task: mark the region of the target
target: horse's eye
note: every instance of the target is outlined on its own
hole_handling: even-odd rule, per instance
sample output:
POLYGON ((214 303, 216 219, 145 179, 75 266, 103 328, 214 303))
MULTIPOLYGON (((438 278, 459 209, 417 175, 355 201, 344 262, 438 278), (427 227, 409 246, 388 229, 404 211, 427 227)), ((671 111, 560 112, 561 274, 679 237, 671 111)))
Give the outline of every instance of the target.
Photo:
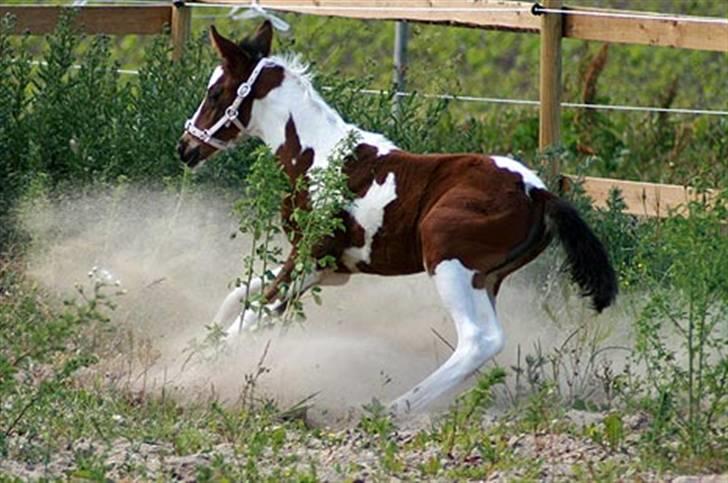
POLYGON ((218 101, 222 93, 222 89, 219 85, 217 86, 213 86, 209 93, 209 97, 211 101, 218 101))

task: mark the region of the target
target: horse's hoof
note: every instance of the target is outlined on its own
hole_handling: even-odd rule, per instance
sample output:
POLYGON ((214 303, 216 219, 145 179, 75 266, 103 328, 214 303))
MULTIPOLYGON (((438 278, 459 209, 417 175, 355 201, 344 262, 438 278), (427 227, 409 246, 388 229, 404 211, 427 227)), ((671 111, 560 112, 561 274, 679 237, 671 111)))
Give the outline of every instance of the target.
POLYGON ((388 412, 390 416, 394 419, 400 419, 408 416, 412 413, 412 409, 409 401, 401 398, 399 398, 388 405, 388 412))

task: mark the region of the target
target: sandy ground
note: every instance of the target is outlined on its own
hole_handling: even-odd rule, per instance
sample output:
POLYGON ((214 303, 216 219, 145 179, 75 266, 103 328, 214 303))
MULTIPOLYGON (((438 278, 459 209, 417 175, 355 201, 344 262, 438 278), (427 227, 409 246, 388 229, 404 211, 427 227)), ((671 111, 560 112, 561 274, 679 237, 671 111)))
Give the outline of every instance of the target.
MULTIPOLYGON (((139 391, 166 391, 183 401, 212 395, 234 403, 246 386, 246 376, 255 372, 261 362, 267 370, 258 380, 257 394, 275 399, 283 409, 311 396, 307 420, 328 427, 338 443, 329 446, 319 440, 285 443, 284 451, 317 464, 320 479, 340 480, 332 461, 357 468, 357 478, 376 480, 381 457, 353 423, 364 404, 375 398, 387 403, 422 379, 446 359, 452 350, 440 338, 455 343, 454 330, 427 275, 391 278, 356 276, 345 286, 324 288, 322 306, 306 303, 307 322, 292 327, 284 336, 276 329, 245 336, 230 344, 216 357, 190 357, 190 340, 204 338, 206 328, 242 267, 245 237, 235 236, 238 224, 230 212, 231 201, 207 194, 178 194, 128 187, 110 192, 75 194, 56 202, 37 200, 22 211, 25 225, 34 240, 27 271, 44 287, 66 297, 74 295, 74 283, 88 284, 90 270, 125 289, 111 320, 118 328, 118 350, 99 366, 109 381, 139 391)), ((635 301, 623 300, 598 317, 590 312, 585 302, 571 292, 558 271, 558 259, 549 253, 508 279, 496 304, 507 338, 507 346, 495 362, 509 368, 540 347, 544 354, 570 339, 564 350, 568 368, 578 367, 587 355, 570 349, 589 346, 575 332, 594 335, 597 347, 629 345, 629 318, 635 301)), ((194 482, 197 465, 208 465, 216 455, 227 460, 240 457, 225 443, 205 452, 178 456, 169 443, 115 441, 105 445, 90 440, 74 442, 74 448, 56 453, 46 465, 36 465, 10 460, 0 462, 0 472, 30 479, 65 474, 73 467, 73 452, 83 448, 102 457, 111 477, 123 477, 129 465, 141 465, 148 479, 167 477, 194 482)), ((622 463, 634 456, 635 431, 620 451, 609 451, 584 437, 555 433, 513 433, 506 443, 509 452, 540 463, 540 480, 553 481, 572 478, 577 464, 622 463)), ((404 448, 455 395, 443 398, 429 414, 399 424, 397 444, 404 448)), ((403 454, 403 478, 417 478, 419 464, 441 454, 430 446, 403 454)), ((443 468, 483 465, 476 455, 446 456, 440 463, 443 468)), ((598 424, 604 414, 571 411, 566 416, 576 424, 598 424)), ((616 372, 624 362, 625 351, 613 350, 601 353, 616 372)), ((508 481, 522 476, 523 468, 489 474, 488 481, 508 481)), ((728 481, 725 475, 677 478, 673 481, 728 481)), ((654 480, 655 474, 622 476, 654 480)), ((626 422, 637 432, 642 420, 626 422)), ((508 406, 504 394, 500 406, 508 406)))
MULTIPOLYGON (((25 209, 25 224, 35 240, 28 271, 45 286, 64 295, 72 294, 74 282, 88 283, 87 273, 93 267, 126 290, 113 317, 113 323, 147 339, 147 356, 133 358, 140 361, 132 382, 147 389, 165 387, 189 398, 212 390, 225 400, 235 401, 245 384, 245 375, 254 372, 266 346, 271 343, 263 364, 270 370, 259 379, 262 391, 285 407, 316 393, 310 415, 328 422, 346 420, 349 413, 374 398, 387 402, 413 386, 445 360, 451 351, 434 332, 455 343, 454 329, 427 275, 395 277, 354 276, 346 286, 324 288, 322 306, 306 303, 307 322, 291 329, 283 338, 277 329, 241 338, 229 347, 225 356, 212 360, 188 359, 190 339, 204 337, 205 330, 235 277, 242 272, 243 236, 232 237, 238 228, 229 201, 205 194, 177 194, 127 187, 116 191, 72 196, 57 202, 38 201, 25 209)), ((554 284, 547 298, 542 278, 536 275, 550 264, 536 262, 508 279, 498 299, 498 311, 507 336, 507 348, 495 360, 506 367, 515 364, 519 345, 523 356, 539 343, 546 350, 565 339, 576 324, 586 323, 607 334, 613 344, 627 338, 624 320, 627 309, 619 306, 598 317, 589 312, 584 301, 562 292, 562 284, 554 284)), ((125 370, 130 355, 121 353, 116 360, 118 372, 125 370)), ((447 397, 438 406, 447 405, 447 397)))

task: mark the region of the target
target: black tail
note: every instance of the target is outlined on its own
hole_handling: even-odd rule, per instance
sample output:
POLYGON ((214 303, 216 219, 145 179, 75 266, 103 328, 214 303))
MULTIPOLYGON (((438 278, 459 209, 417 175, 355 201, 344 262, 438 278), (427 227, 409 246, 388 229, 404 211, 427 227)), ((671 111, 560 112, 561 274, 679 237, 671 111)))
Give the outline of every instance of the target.
POLYGON ((582 296, 591 297, 594 309, 599 313, 614 301, 618 291, 616 276, 604 246, 570 203, 555 196, 546 196, 546 216, 549 221, 548 226, 550 231, 557 236, 565 250, 572 278, 582 290, 582 296))

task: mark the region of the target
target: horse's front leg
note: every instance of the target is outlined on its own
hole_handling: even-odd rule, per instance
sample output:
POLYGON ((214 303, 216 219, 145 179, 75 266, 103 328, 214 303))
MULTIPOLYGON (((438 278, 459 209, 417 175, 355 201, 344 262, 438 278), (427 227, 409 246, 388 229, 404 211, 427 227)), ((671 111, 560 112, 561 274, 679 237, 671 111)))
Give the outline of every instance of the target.
MULTIPOLYGON (((260 293, 263 287, 263 281, 261 277, 255 277, 249 285, 242 285, 232 290, 227 296, 218 310, 212 322, 223 325, 229 324, 231 320, 235 320, 235 323, 240 323, 241 307, 245 300, 260 293)), ((281 271, 282 267, 278 267, 272 271, 276 278, 281 271)))
MULTIPOLYGON (((228 337, 249 330, 258 325, 261 318, 271 314, 278 314, 282 312, 293 297, 304 292, 321 281, 330 272, 319 270, 306 274, 302 282, 291 285, 293 271, 297 256, 294 250, 283 265, 276 272, 276 277, 265 289, 263 296, 263 306, 253 304, 253 306, 243 311, 228 328, 226 332, 228 337), (281 289, 284 284, 289 285, 289 289, 284 293, 281 289)), ((238 311, 240 306, 238 303, 238 311)))

